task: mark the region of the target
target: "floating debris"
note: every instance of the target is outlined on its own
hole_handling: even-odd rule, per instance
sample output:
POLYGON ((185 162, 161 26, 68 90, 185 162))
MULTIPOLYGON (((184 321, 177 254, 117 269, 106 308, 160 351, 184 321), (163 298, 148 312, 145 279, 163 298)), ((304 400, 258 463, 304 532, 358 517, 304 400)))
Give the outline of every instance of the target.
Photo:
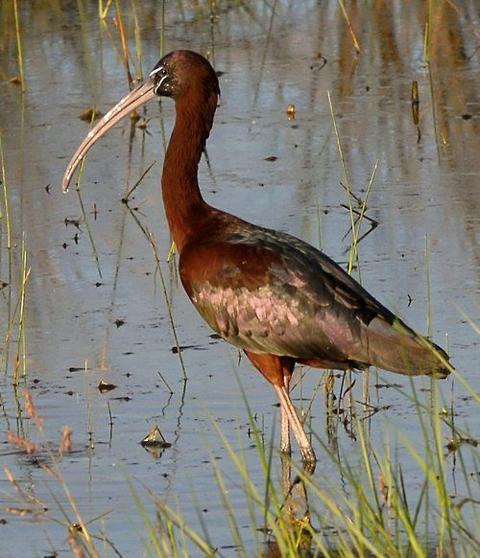
POLYGON ((294 120, 296 116, 296 106, 293 104, 289 104, 286 111, 288 119, 290 120, 294 120))
POLYGON ((166 441, 157 424, 149 433, 140 443, 145 449, 151 453, 154 457, 159 458, 162 454, 165 449, 171 447, 172 444, 166 441))
POLYGON ((478 447, 478 442, 476 439, 467 437, 457 437, 452 439, 446 444, 446 448, 449 454, 454 453, 461 447, 461 445, 465 444, 469 445, 473 447, 478 447))
POLYGON ((159 425, 155 425, 146 437, 140 442, 142 446, 147 447, 162 447, 166 448, 172 445, 166 441, 158 426, 159 425))
POLYGON ((310 67, 310 70, 315 71, 319 71, 326 65, 328 61, 327 60, 321 53, 317 53, 313 62, 310 67))
POLYGON ((92 211, 90 213, 94 216, 94 220, 98 219, 97 218, 98 212, 96 202, 95 204, 94 202, 92 211))
POLYGON ((98 385, 98 390, 102 393, 108 392, 113 390, 118 386, 116 385, 108 382, 102 379, 101 379, 98 385))
POLYGON ((418 81, 413 79, 412 86, 411 94, 412 112, 412 116, 414 124, 418 127, 419 121, 419 98, 418 81))
POLYGON ((150 120, 151 119, 142 118, 137 127, 142 130, 146 130, 147 127, 150 120))
POLYGON ((190 349, 197 350, 206 350, 206 347, 205 347, 198 345, 182 345, 178 347, 176 346, 172 346, 170 350, 173 354, 177 354, 182 351, 190 349))
POLYGON ((99 118, 103 116, 103 113, 94 108, 90 108, 83 111, 79 117, 82 121, 91 122, 92 122, 99 118))
POLYGON ((141 117, 136 110, 135 110, 131 112, 130 115, 131 122, 134 124, 140 120, 141 118, 141 117))
POLYGON ((267 157, 263 160, 270 162, 273 162, 277 160, 279 158, 276 156, 272 156, 274 155, 267 157))
POLYGON ((80 218, 75 218, 65 217, 64 222, 65 226, 68 227, 69 225, 73 225, 74 226, 79 230, 81 230, 80 227, 80 218))
POLYGON ((403 388, 403 385, 401 384, 395 383, 387 384, 381 383, 377 383, 372 386, 376 388, 377 389, 387 388, 385 389, 393 388, 403 388))
POLYGON ((126 323, 125 320, 120 319, 116 319, 114 322, 114 323, 118 329, 126 323))
POLYGON ((417 143, 420 143, 421 139, 421 131, 419 123, 419 109, 420 105, 419 96, 418 81, 413 79, 412 84, 411 96, 412 116, 413 122, 417 129, 417 143))

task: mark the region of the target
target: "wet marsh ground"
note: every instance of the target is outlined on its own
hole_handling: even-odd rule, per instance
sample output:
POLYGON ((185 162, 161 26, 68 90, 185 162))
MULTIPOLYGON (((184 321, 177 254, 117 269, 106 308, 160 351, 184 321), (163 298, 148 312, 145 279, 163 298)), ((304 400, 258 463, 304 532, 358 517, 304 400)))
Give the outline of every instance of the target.
POLYGON ((84 545, 85 556, 173 555, 172 536, 194 556, 210 553, 187 530, 194 530, 223 556, 256 556, 274 529, 281 555, 292 555, 292 548, 321 548, 325 555, 377 555, 384 535, 390 534, 399 556, 473 556, 478 549, 479 466, 477 444, 480 426, 478 361, 480 333, 480 203, 478 154, 480 146, 480 8, 472 2, 204 2, 153 2, 5 2, 0 5, 0 117, 2 172, 0 235, 1 442, 0 516, 1 556, 65 556, 84 545), (62 194, 60 184, 68 160, 89 129, 88 109, 107 110, 129 90, 124 48, 129 45, 129 72, 134 79, 149 71, 164 51, 187 47, 207 55, 221 74, 222 99, 200 171, 200 184, 207 200, 252 222, 287 231, 321 248, 346 268, 352 244, 349 202, 362 214, 362 204, 345 192, 348 185, 368 205, 358 236, 377 226, 358 244, 359 260, 352 273, 378 298, 417 329, 448 349, 458 373, 440 383, 372 371, 369 375, 307 372, 293 393, 294 403, 306 409, 320 461, 312 479, 306 478, 312 526, 292 527, 301 542, 276 529, 276 493, 282 501, 278 448, 278 410, 273 390, 234 349, 216 338, 197 315, 180 286, 174 257, 167 263, 170 241, 159 190, 163 154, 175 114, 172 102, 152 103, 139 119, 116 127, 95 147, 84 164, 80 193, 62 194), (172 446, 147 452, 139 443, 156 424, 172 446), (409 502, 414 528, 399 513, 393 493, 409 502), (382 535, 370 545, 374 514, 382 525, 382 535), (368 515, 362 485, 377 507, 368 515), (418 83, 418 104, 412 93, 413 81, 418 83), (100 391, 101 380, 117 387, 100 391), (349 23, 361 50, 357 55, 349 23), (254 486, 264 503, 255 501, 254 486), (253 415, 249 419, 243 392, 253 415), (71 527, 84 521, 83 531, 71 527))

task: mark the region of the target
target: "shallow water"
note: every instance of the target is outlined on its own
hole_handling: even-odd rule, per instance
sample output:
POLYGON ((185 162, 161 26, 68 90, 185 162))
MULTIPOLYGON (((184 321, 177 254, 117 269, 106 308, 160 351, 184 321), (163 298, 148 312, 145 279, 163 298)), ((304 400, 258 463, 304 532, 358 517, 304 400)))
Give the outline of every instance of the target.
MULTIPOLYGON (((265 481, 249 432, 247 415, 236 374, 268 444, 277 413, 273 390, 234 349, 213 337, 184 294, 173 266, 164 263, 171 243, 158 190, 163 154, 175 113, 169 100, 148 106, 148 134, 137 128, 132 138, 129 122, 117 126, 90 153, 83 174, 82 197, 98 260, 98 267, 76 192, 64 196, 59 185, 67 162, 89 127, 78 115, 91 106, 105 112, 129 90, 112 11, 104 25, 98 20, 96 3, 45 2, 21 8, 26 93, 7 81, 17 73, 15 37, 9 8, 0 7, 4 31, 0 53, 0 114, 14 242, 12 261, 14 273, 10 279, 5 223, 2 219, 0 279, 11 285, 0 291, 2 336, 18 297, 21 238, 24 230, 31 274, 26 291, 26 380, 45 425, 41 436, 25 415, 23 397, 11 385, 18 335, 13 329, 7 374, 1 376, 3 463, 20 483, 48 508, 47 514, 11 515, 6 508, 26 509, 22 498, 5 478, 0 480, 1 534, 13 551, 0 550, 2 556, 68 555, 65 524, 60 505, 75 519, 61 485, 5 439, 9 430, 56 447, 64 424, 73 428, 74 451, 63 458, 59 469, 85 521, 107 514, 92 524, 93 533, 105 532, 123 556, 141 555, 145 526, 134 500, 135 493, 152 509, 145 487, 182 512, 187 522, 198 529, 201 514, 221 555, 235 555, 226 515, 210 463, 215 460, 225 476, 248 549, 255 544, 238 474, 212 424, 216 421, 237 452, 244 447, 252 479, 260 485, 265 481), (155 237, 188 380, 185 386, 152 249, 134 217, 155 237), (156 422, 172 446, 156 459, 138 444, 156 422), (157 161, 135 192, 131 213, 120 200, 153 161, 157 161), (96 389, 101 378, 118 386, 104 395, 96 389), (171 396, 158 371, 172 388, 171 396)), ((211 168, 202 160, 199 180, 207 201, 253 222, 287 231, 319 246, 342 265, 347 261, 349 217, 341 163, 327 97, 330 92, 352 188, 363 196, 377 160, 378 168, 368 204, 368 216, 380 223, 360 244, 361 279, 365 287, 413 326, 449 348, 455 366, 478 392, 478 338, 466 317, 479 324, 480 194, 478 189, 479 97, 478 9, 465 2, 469 24, 445 3, 435 22, 429 67, 424 63, 422 2, 393 3, 352 14, 362 51, 358 59, 337 3, 276 3, 275 16, 264 2, 221 3, 212 25, 209 13, 185 3, 167 3, 165 49, 190 48, 210 55, 221 75, 222 100, 207 148, 211 168), (421 139, 411 117, 411 80, 419 81, 421 139), (296 105, 296 119, 287 119, 287 105, 296 105)), ((415 407, 394 390, 370 388, 372 401, 386 409, 372 417, 370 431, 374 446, 382 446, 386 429, 395 427, 420 443, 415 407)), ((137 4, 143 52, 142 68, 147 72, 158 59, 161 16, 157 2, 137 4)), ((456 420, 476 435, 480 421, 460 383, 453 384, 456 420)), ((312 430, 325 440, 325 407, 322 388, 312 408, 312 430)), ((356 462, 358 446, 340 426, 337 443, 356 462)), ((466 495, 461 481, 455 484, 452 458, 447 460, 452 496, 460 500, 466 495)), ((132 58, 136 58, 130 3, 125 2, 124 10, 132 58)), ((418 490, 416 468, 407 455, 404 465, 409 488, 418 490)), ((303 382, 303 393, 308 400, 321 375, 313 370, 303 382)), ((382 373, 382 379, 408 387, 407 379, 382 373)), ((316 475, 337 475, 325 460, 316 475)), ((448 402, 452 396, 452 380, 441 383, 448 402)), ((362 400, 362 376, 357 376, 355 399, 362 400)), ((430 381, 419 377, 415 385, 429 389, 430 381)), ((475 473, 473 461, 466 461, 467 472, 475 473)))

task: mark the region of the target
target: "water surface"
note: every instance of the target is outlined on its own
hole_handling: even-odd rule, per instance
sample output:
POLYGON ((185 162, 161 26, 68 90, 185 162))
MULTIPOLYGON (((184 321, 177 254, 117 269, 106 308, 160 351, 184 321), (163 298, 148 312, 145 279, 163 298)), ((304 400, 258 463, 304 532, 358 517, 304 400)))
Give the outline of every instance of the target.
MULTIPOLYGON (((48 513, 10 514, 6 508, 25 509, 24 501, 4 477, 1 482, 0 533, 14 551, 0 550, 6 556, 69 555, 62 505, 75 520, 62 486, 15 446, 5 443, 9 430, 56 448, 64 425, 73 428, 74 451, 63 458, 59 469, 85 521, 107 514, 93 523, 92 532, 106 534, 123 556, 141 555, 145 527, 130 487, 153 510, 146 487, 184 515, 185 520, 197 529, 202 515, 222 556, 236 555, 211 463, 216 461, 226 479, 248 549, 256 543, 238 474, 212 424, 216 421, 236 451, 245 450, 252 478, 261 487, 265 481, 253 444, 238 378, 268 444, 278 411, 273 390, 233 348, 213 337, 182 291, 174 263, 165 263, 171 243, 159 191, 162 160, 174 116, 174 105, 167 100, 148 106, 146 132, 125 122, 109 133, 90 153, 83 173, 82 200, 98 259, 98 266, 76 192, 63 196, 60 185, 67 162, 89 127, 79 116, 90 106, 105 112, 129 90, 112 9, 104 24, 98 19, 96 3, 44 2, 21 6, 21 21, 26 83, 24 94, 7 80, 18 73, 12 13, 2 4, 0 114, 13 232, 12 275, 9 279, 6 222, 2 220, 0 279, 11 285, 1 291, 0 309, 4 335, 18 297, 22 231, 31 268, 26 297, 26 380, 45 425, 41 436, 25 415, 21 385, 17 394, 11 386, 18 332, 13 329, 7 371, 0 379, 2 402, 2 462, 22 485, 48 508, 48 513), (155 239, 188 381, 185 385, 152 248, 136 218, 155 239), (138 443, 156 423, 172 445, 158 458, 145 451, 138 443), (120 200, 153 161, 157 161, 136 190, 129 208, 120 200), (103 394, 96 388, 101 378, 118 386, 103 394), (173 391, 170 395, 159 371, 173 391)), ((469 24, 447 4, 437 13, 428 66, 423 53, 424 21, 420 2, 395 2, 350 13, 363 52, 357 56, 337 2, 276 2, 274 14, 265 2, 221 3, 212 20, 210 12, 194 3, 166 3, 165 49, 190 48, 210 56, 221 76, 222 99, 207 147, 210 167, 202 160, 199 180, 207 201, 253 222, 290 232, 319 247, 345 266, 350 244, 345 180, 327 96, 330 92, 349 179, 355 191, 363 197, 377 160, 378 168, 368 203, 368 215, 380 225, 360 243, 360 269, 354 273, 371 292, 413 326, 449 348, 455 365, 478 392, 478 337, 466 318, 479 319, 480 197, 478 188, 479 100, 478 8, 466 5, 469 24), (411 115, 411 81, 419 82, 420 135, 411 115), (287 118, 287 105, 296 105, 296 119, 287 118)), ((420 443, 415 407, 393 389, 375 389, 376 376, 370 376, 370 396, 375 405, 388 408, 371 418, 372 445, 382 447, 386 430, 398 428, 420 443)), ((161 12, 156 1, 136 3, 143 53, 141 66, 146 73, 160 57, 161 12)), ((480 420, 462 386, 449 380, 441 385, 448 403, 452 397, 458 422, 475 434, 480 420)), ((327 441, 323 387, 313 402, 311 428, 327 441)), ((354 461, 359 458, 357 444, 340 425, 337 443, 354 461)), ((131 3, 123 6, 131 57, 137 59, 131 3)), ((446 460, 452 497, 462 500, 466 489, 455 479, 453 459, 446 460)), ((418 490, 418 471, 412 459, 405 455, 404 471, 409 489, 418 490)), ((302 392, 308 400, 322 376, 314 370, 303 381, 302 392)), ((339 476, 326 458, 315 475, 339 476)), ((382 373, 382 379, 408 387, 406 378, 382 373)), ((355 400, 362 400, 363 377, 356 375, 355 400)), ((430 380, 418 378, 416 387, 430 389, 430 380)), ((108 544, 98 543, 105 555, 114 555, 108 544)), ((466 461, 467 472, 475 473, 473 462, 466 461)))

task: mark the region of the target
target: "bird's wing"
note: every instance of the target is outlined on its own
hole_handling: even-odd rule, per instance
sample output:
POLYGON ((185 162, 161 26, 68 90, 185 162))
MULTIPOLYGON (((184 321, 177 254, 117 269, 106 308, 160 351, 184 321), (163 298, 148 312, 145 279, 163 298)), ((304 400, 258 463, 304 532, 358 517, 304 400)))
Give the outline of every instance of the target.
POLYGON ((392 324, 395 317, 328 257, 309 245, 289 235, 266 229, 256 228, 245 232, 233 234, 221 240, 198 243, 184 249, 180 261, 180 273, 185 289, 200 313, 210 326, 229 342, 241 348, 254 352, 291 356, 300 359, 322 359, 329 362, 345 363, 349 361, 369 364, 368 351, 363 350, 364 340, 363 330, 375 317, 392 324))

